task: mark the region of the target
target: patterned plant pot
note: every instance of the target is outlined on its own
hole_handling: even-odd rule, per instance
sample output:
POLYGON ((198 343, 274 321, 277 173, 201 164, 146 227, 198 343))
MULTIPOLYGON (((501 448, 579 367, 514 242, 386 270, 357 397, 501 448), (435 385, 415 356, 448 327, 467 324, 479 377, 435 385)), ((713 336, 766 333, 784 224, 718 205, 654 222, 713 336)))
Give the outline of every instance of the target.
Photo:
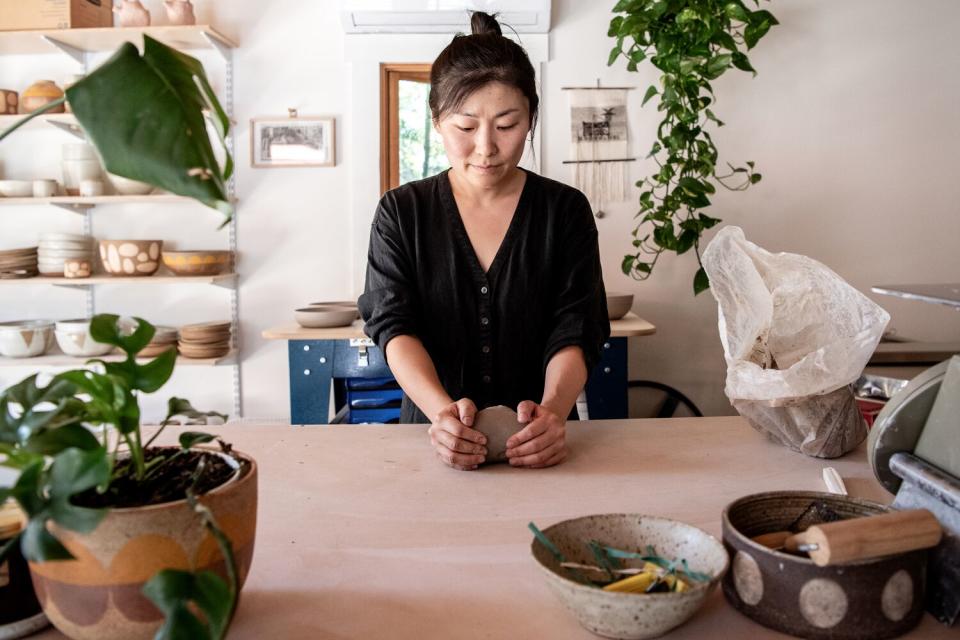
MULTIPOLYGON (((55 533, 74 556, 74 560, 30 564, 32 580, 44 612, 57 629, 75 640, 150 640, 162 624, 162 614, 142 593, 143 584, 162 569, 213 570, 225 577, 225 564, 216 542, 203 526, 201 519, 185 500, 145 507, 113 509, 91 534, 81 534, 55 529, 55 533)), ((240 475, 204 495, 200 502, 210 509, 219 525, 233 545, 241 588, 252 562, 256 527, 258 470, 255 461, 247 455, 233 451, 242 462, 240 475)))

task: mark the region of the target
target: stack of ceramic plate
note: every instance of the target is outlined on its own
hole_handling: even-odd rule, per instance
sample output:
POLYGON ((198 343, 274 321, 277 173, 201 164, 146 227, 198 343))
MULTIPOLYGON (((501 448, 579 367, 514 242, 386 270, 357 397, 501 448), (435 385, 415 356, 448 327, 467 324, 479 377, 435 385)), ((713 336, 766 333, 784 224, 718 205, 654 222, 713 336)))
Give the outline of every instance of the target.
POLYGON ((28 247, 26 248, 12 249, 0 251, 0 279, 9 279, 28 278, 38 275, 38 251, 37 247, 28 247))
POLYGON ((92 240, 89 236, 65 233, 42 233, 40 237, 38 256, 39 272, 44 275, 59 276, 64 276, 64 261, 70 259, 79 259, 92 261, 94 254, 92 240))
POLYGON ((182 356, 189 358, 217 358, 225 356, 229 353, 231 344, 231 322, 210 322, 183 326, 180 330, 179 351, 182 356))
POLYGON ((156 326, 156 332, 150 343, 137 355, 140 357, 155 357, 172 348, 176 350, 178 339, 178 333, 176 327, 156 326))

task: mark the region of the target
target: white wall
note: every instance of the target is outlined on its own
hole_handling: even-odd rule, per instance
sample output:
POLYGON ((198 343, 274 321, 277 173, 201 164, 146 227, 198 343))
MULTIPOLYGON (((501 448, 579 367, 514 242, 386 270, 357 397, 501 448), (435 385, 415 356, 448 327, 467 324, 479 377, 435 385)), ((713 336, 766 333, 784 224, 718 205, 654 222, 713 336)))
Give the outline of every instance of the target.
MULTIPOLYGON (((746 193, 718 194, 710 214, 743 227, 750 239, 771 250, 803 253, 823 261, 864 292, 874 283, 956 281, 960 272, 957 160, 960 126, 955 118, 960 92, 951 28, 960 21, 960 6, 950 0, 925 0, 920 10, 906 12, 893 0, 798 0, 768 5, 781 21, 751 55, 758 77, 733 71, 716 83, 718 116, 728 124, 714 135, 724 161, 755 160, 765 180, 746 193)), ((245 415, 262 418, 288 417, 286 344, 260 339, 262 329, 292 321, 291 309, 306 302, 359 295, 368 225, 377 196, 379 106, 369 88, 376 86, 376 65, 348 42, 338 22, 337 1, 196 1, 198 15, 241 43, 234 55, 242 284, 240 293, 245 415), (249 165, 249 118, 261 115, 285 115, 288 107, 337 117, 337 167, 310 169, 252 169, 249 165)), ((631 377, 660 380, 682 389, 708 413, 731 413, 722 392, 724 369, 717 333, 715 304, 710 294, 692 297, 693 257, 662 259, 652 280, 637 284, 619 273, 636 207, 630 202, 606 208, 609 215, 598 222, 607 288, 636 293, 635 311, 659 326, 657 335, 632 341, 631 377)), ((605 65, 611 42, 606 36, 610 4, 555 0, 548 61, 542 65, 541 171, 552 178, 571 181, 567 158, 568 115, 563 86, 588 84, 635 85, 629 109, 634 155, 645 156, 658 120, 652 104, 641 110, 642 91, 656 76, 650 67, 633 74, 605 65)), ((946 309, 874 296, 894 316, 891 325, 901 334, 928 340, 960 340, 960 315, 946 309)), ((83 310, 64 292, 37 291, 29 302, 0 288, 0 320, 70 307, 70 316, 83 310)), ((199 393, 229 407, 229 381, 212 373, 176 380, 167 390, 193 398, 199 393)), ((192 239, 195 227, 206 245, 226 239, 206 236, 217 220, 203 214, 175 224, 174 237, 192 239)), ((41 77, 31 66, 48 62, 0 59, 0 84, 41 77)), ((165 290, 160 298, 119 300, 131 312, 150 307, 173 317, 180 294, 165 290)), ((73 214, 31 209, 29 224, 67 227, 73 214)), ((166 231, 168 223, 130 213, 119 213, 131 231, 166 231)), ((30 233, 25 215, 0 217, 1 242, 16 233, 30 233)), ((222 308, 215 291, 190 294, 189 302, 222 308)), ((0 146, 0 160, 11 175, 22 160, 12 161, 6 143, 0 146)), ((631 183, 649 170, 649 162, 633 164, 631 183)), ((376 48, 391 48, 390 40, 380 40, 376 48)), ((147 4, 158 16, 159 0, 147 4)))

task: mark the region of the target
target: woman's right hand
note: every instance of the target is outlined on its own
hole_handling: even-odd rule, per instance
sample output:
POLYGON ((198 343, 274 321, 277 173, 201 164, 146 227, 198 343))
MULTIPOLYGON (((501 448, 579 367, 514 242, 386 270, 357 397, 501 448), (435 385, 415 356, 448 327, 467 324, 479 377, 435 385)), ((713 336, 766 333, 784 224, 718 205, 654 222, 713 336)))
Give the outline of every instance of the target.
POLYGON ((485 435, 471 428, 478 409, 473 401, 467 398, 463 398, 442 408, 434 417, 428 432, 438 457, 447 465, 460 470, 474 470, 484 461, 487 453, 485 435))

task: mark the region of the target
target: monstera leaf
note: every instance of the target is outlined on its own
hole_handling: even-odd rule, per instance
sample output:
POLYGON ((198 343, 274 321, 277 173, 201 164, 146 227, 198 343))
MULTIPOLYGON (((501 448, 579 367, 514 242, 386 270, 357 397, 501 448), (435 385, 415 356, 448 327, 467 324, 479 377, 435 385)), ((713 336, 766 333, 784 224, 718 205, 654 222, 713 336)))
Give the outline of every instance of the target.
POLYGON ((107 62, 67 90, 67 99, 80 124, 99 152, 107 171, 129 178, 149 183, 176 194, 193 198, 221 211, 229 218, 232 214, 226 184, 234 167, 228 152, 226 166, 221 169, 207 132, 205 112, 210 112, 215 129, 222 143, 229 129, 229 121, 210 86, 200 62, 145 35, 143 56, 132 43, 125 43, 107 62))

